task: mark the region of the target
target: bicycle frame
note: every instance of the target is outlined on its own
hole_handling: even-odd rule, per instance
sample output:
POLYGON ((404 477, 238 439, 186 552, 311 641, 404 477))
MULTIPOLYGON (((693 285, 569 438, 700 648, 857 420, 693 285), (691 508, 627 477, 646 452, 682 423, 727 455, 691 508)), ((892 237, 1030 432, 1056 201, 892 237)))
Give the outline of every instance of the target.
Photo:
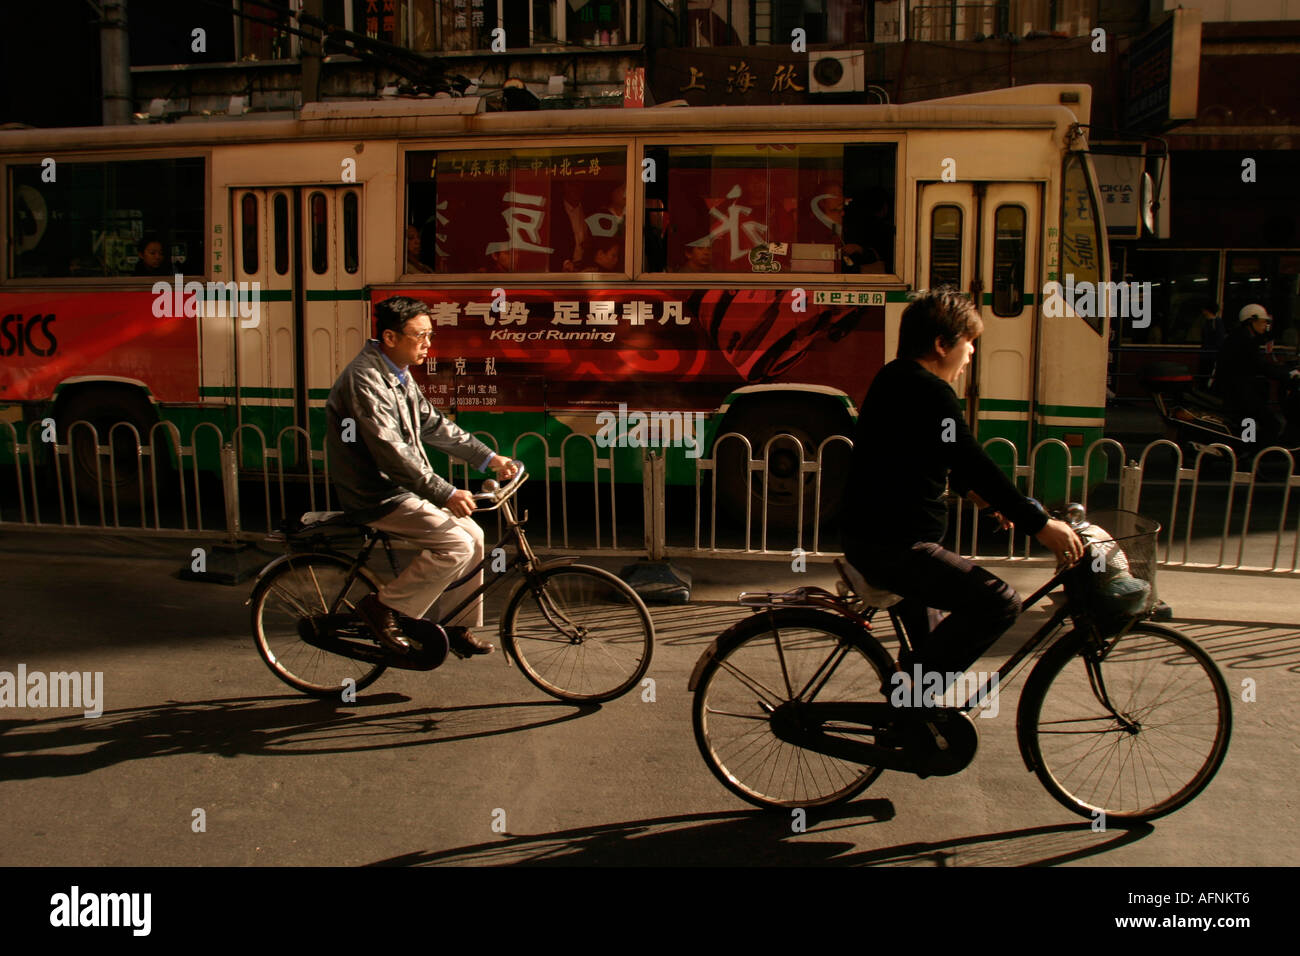
MULTIPOLYGON (((516 553, 505 569, 485 579, 475 590, 442 616, 440 623, 453 619, 481 596, 521 573, 528 580, 541 569, 575 563, 579 557, 564 557, 541 562, 527 540, 523 525, 527 519, 527 511, 521 516, 514 510, 512 499, 508 498, 499 505, 506 518, 507 528, 491 548, 485 548, 484 558, 464 575, 447 586, 447 591, 461 586, 486 569, 491 555, 512 541, 516 553)), ((393 550, 391 535, 382 531, 367 529, 362 549, 354 555, 332 548, 311 548, 291 552, 267 565, 259 578, 281 562, 303 554, 328 554, 350 562, 349 570, 329 609, 329 614, 335 614, 364 566, 368 563, 376 544, 382 543, 390 566, 395 576, 400 572, 393 550)), ((547 601, 540 606, 551 622, 561 630, 569 630, 560 626, 556 618, 562 618, 573 629, 573 624, 547 601)))
MULTIPOLYGON (((1006 683, 1024 661, 1042 646, 1070 615, 1070 603, 1067 599, 1042 626, 1014 651, 994 674, 988 676, 957 708, 966 714, 987 698, 993 688, 1006 683)), ((813 607, 827 610, 847 618, 868 632, 878 608, 871 608, 865 616, 847 607, 843 600, 819 587, 804 587, 779 595, 742 595, 739 602, 752 606, 767 607, 769 614, 773 608, 790 607, 813 607)), ((1071 568, 1067 567, 1059 570, 1026 600, 1022 602, 1022 612, 1036 604, 1060 585, 1071 568)), ((796 698, 801 700, 816 680, 822 679, 813 693, 829 678, 840 661, 828 658, 796 698)), ((893 607, 886 609, 904 647, 911 649, 911 642, 906 627, 893 607)), ((1114 711, 1089 659, 1089 673, 1099 700, 1110 710, 1114 711)), ((690 682, 693 689, 707 659, 707 655, 699 661, 690 682)), ((895 661, 895 668, 901 673, 901 666, 895 661)))

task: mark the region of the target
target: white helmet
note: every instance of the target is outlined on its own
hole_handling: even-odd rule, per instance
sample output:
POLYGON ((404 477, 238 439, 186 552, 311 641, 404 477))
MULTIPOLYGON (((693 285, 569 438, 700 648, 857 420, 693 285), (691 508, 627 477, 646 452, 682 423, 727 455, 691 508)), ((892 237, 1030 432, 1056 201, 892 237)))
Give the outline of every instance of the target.
POLYGON ((1256 318, 1272 319, 1267 310, 1261 305, 1252 303, 1245 306, 1240 310, 1238 318, 1239 322, 1244 324, 1256 318))

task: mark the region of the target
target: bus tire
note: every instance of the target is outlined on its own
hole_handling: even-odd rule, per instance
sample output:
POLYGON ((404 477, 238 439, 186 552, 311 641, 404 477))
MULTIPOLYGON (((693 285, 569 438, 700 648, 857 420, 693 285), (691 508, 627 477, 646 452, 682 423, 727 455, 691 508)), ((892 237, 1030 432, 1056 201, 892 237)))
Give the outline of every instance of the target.
MULTIPOLYGON (((766 395, 742 400, 724 416, 717 435, 738 432, 750 441, 753 459, 762 461, 764 443, 781 433, 794 435, 803 446, 805 460, 815 461, 819 444, 833 434, 851 436, 852 422, 844 408, 834 399, 803 395, 766 395)), ((719 507, 730 520, 743 528, 748 497, 754 528, 762 521, 764 471, 746 472, 743 445, 733 438, 719 446, 714 454, 717 470, 719 507)), ((799 461, 794 446, 787 439, 773 444, 768 457, 768 522, 770 530, 793 531, 797 529, 799 461)), ((847 443, 835 442, 826 447, 823 458, 820 515, 823 526, 837 517, 847 480, 850 455, 847 443)), ((810 471, 802 473, 804 489, 804 528, 810 530, 816 511, 816 474, 810 471)))
MULTIPOLYGON (((98 505, 100 491, 95 481, 101 482, 106 512, 112 508, 114 485, 119 505, 140 506, 140 470, 143 460, 137 456, 135 439, 128 429, 120 428, 114 435, 115 481, 107 455, 99 463, 99 475, 97 480, 96 453, 89 430, 82 426, 70 431, 76 421, 87 421, 94 427, 98 444, 106 446, 111 428, 119 422, 130 423, 137 431, 142 451, 149 445, 149 430, 158 418, 148 400, 136 389, 126 386, 95 386, 81 389, 59 402, 56 414, 58 444, 69 446, 68 467, 75 475, 77 494, 83 504, 98 505)), ((146 464, 144 478, 147 496, 150 478, 146 464)))

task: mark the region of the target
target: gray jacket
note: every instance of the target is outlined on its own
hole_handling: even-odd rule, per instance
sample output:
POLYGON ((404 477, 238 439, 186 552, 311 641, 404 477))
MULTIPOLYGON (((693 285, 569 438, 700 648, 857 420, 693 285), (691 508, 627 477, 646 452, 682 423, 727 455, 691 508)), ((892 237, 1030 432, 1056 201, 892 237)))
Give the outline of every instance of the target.
POLYGON ((375 344, 368 342, 359 355, 344 369, 330 391, 327 403, 326 455, 343 510, 356 522, 363 523, 390 513, 402 500, 417 496, 442 506, 455 490, 455 486, 434 472, 422 443, 481 468, 493 453, 491 449, 442 415, 423 397, 410 371, 403 386, 375 344))

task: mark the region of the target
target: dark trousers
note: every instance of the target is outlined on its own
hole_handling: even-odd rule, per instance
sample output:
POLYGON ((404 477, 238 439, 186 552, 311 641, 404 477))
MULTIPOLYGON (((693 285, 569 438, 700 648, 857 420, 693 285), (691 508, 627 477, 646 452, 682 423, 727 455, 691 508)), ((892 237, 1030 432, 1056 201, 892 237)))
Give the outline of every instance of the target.
POLYGON ((896 608, 924 670, 946 674, 963 672, 1003 634, 1021 613, 1021 599, 1014 589, 986 570, 935 543, 917 542, 906 549, 867 549, 850 547, 845 555, 871 585, 884 588, 905 598, 896 608), (939 611, 951 612, 936 627, 939 611))

